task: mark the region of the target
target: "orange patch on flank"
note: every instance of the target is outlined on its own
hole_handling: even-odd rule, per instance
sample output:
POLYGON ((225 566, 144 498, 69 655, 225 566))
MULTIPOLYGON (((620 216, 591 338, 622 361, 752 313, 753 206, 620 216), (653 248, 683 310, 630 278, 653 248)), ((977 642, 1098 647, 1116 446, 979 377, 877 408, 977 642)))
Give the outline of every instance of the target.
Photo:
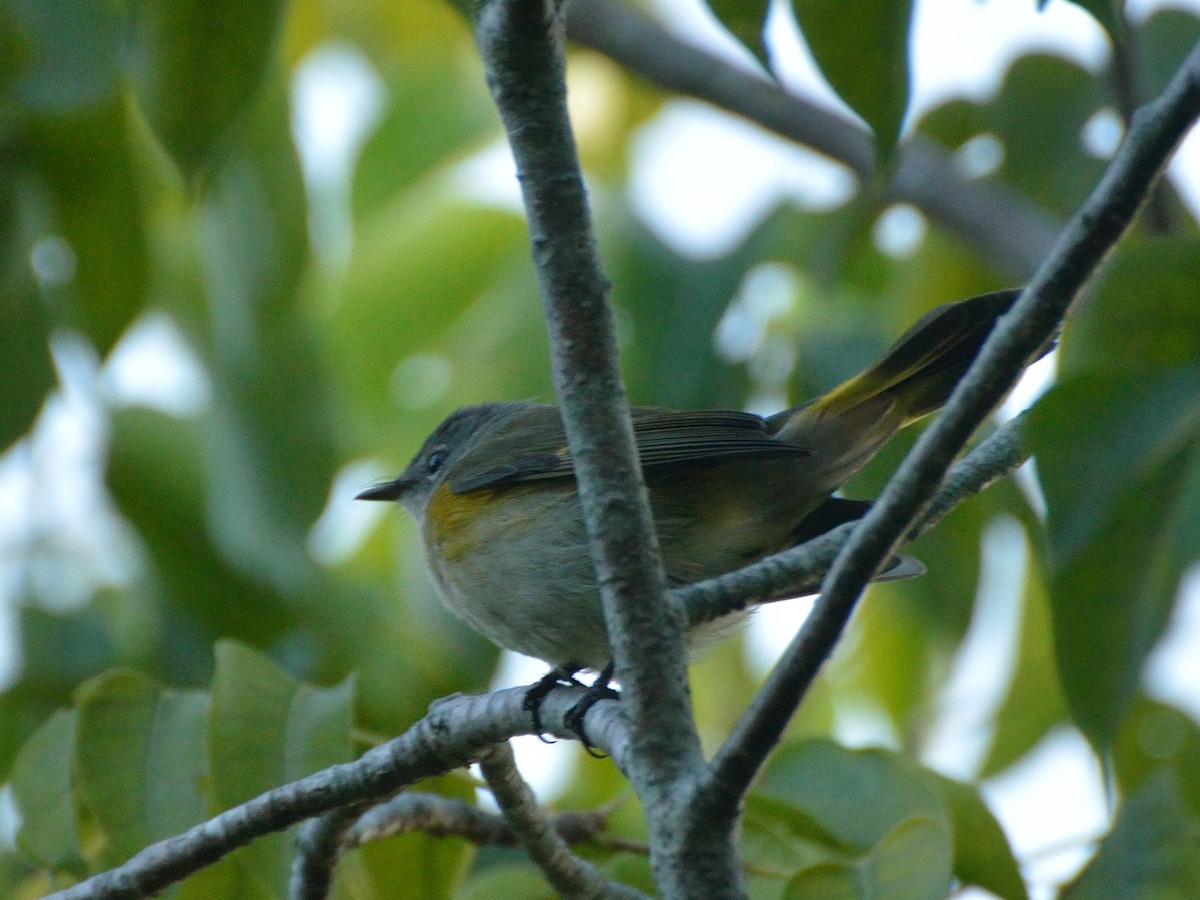
POLYGON ((441 555, 447 560, 454 561, 475 549, 481 537, 479 530, 480 523, 496 515, 495 505, 503 492, 487 489, 455 494, 444 481, 433 493, 426 511, 425 526, 428 538, 438 546, 441 555))

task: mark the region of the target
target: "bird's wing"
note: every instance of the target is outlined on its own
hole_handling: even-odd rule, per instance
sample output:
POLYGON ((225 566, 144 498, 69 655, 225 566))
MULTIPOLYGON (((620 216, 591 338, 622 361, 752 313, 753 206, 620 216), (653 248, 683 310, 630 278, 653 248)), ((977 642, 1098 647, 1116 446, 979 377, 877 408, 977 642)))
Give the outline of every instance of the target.
MULTIPOLYGON (((635 407, 632 412, 635 443, 643 469, 658 470, 678 466, 748 459, 767 459, 810 455, 812 450, 775 438, 769 424, 757 415, 732 411, 675 411, 657 408, 635 407)), ((557 408, 541 406, 529 409, 486 438, 454 465, 449 478, 451 490, 460 493, 573 474, 574 468, 557 408)))

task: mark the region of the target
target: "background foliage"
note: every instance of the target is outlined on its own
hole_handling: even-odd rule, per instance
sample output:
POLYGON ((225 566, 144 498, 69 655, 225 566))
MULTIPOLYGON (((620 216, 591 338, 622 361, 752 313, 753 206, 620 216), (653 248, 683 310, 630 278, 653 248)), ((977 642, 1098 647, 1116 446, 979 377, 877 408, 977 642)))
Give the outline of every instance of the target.
MULTIPOLYGON (((2 0, 0 17, 0 435, 16 510, 3 540, 21 662, 0 697, 0 768, 21 823, 0 854, 0 894, 29 897, 125 859, 139 848, 268 788, 349 757, 372 736, 399 733, 441 694, 487 689, 498 652, 440 609, 423 574, 410 523, 398 513, 348 509, 356 488, 398 467, 454 406, 491 398, 550 397, 545 341, 521 218, 510 206, 480 199, 459 166, 498 144, 499 132, 467 27, 450 5, 424 2, 138 2, 2 0), (385 101, 344 186, 300 166, 289 90, 301 62, 328 48, 357 53, 380 81, 385 101), (193 394, 152 402, 117 377, 115 362, 138 336, 170 331, 201 377, 193 394), (73 475, 60 470, 63 410, 84 418, 95 458, 73 475)), ((913 549, 931 570, 924 579, 874 588, 848 643, 803 709, 748 810, 744 841, 755 896, 943 896, 954 878, 1014 898, 1025 892, 1006 841, 974 791, 916 763, 938 719, 937 692, 972 617, 982 531, 1000 516, 1019 522, 1032 556, 1023 591, 1018 655, 980 775, 1005 771, 1067 720, 1083 731, 1112 770, 1117 807, 1113 831, 1068 896, 1183 896, 1200 881, 1200 729, 1186 714, 1142 695, 1142 665, 1168 622, 1180 579, 1200 548, 1200 267, 1195 222, 1167 191, 1158 224, 1128 239, 1064 334, 1059 383, 1034 411, 1031 428, 1049 514, 1043 522, 1011 483, 968 503, 913 549), (875 709, 897 737, 895 750, 850 751, 824 739, 845 709, 875 709)), ((855 372, 928 307, 1012 283, 975 257, 958 236, 932 225, 913 254, 886 255, 872 236, 887 203, 872 184, 829 212, 780 204, 734 249, 695 260, 669 247, 634 215, 629 184, 633 140, 670 98, 593 52, 574 52, 580 142, 625 342, 624 370, 633 401, 681 407, 738 406, 783 392, 799 401, 855 372), (784 301, 735 353, 713 341, 719 323, 748 315, 763 284, 786 285, 784 301)), ((1063 219, 1080 203, 1104 165, 1080 144, 1083 125, 1114 102, 1111 75, 1036 53, 1015 60, 995 98, 945 103, 914 126, 952 150, 986 134, 1003 152, 988 176, 1063 219)), ((873 127, 886 165, 907 103, 906 3, 840 5, 796 0, 796 14, 830 83, 873 127), (865 56, 848 36, 877 35, 865 56)), ((357 850, 339 872, 338 896, 451 896, 544 896, 543 884, 521 855, 412 834, 357 850)), ((179 887, 184 897, 277 897, 286 874, 289 841, 281 835, 241 851, 179 887)), ((756 676, 732 642, 692 671, 701 732, 716 741, 748 702, 756 676)), ((1144 91, 1159 88, 1200 31, 1193 16, 1164 11, 1136 28, 1144 91)), ((611 764, 585 760, 560 805, 594 806, 626 790, 611 764)), ((712 3, 712 8, 761 60, 763 4, 712 3)), ((853 497, 876 492, 911 439, 901 439, 846 490, 853 497)), ((616 875, 645 883, 646 865, 637 855, 591 848, 616 875)), ((639 814, 626 800, 612 822, 617 835, 640 838, 639 814)), ((452 796, 474 796, 465 778, 432 786, 452 796)), ((1114 28, 1109 3, 1093 11, 1114 28)))

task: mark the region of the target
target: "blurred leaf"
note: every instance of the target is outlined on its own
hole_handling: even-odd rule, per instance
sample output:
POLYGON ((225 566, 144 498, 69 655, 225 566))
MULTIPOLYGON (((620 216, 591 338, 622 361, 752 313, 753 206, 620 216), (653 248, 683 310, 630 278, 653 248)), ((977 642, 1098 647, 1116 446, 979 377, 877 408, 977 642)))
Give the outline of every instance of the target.
POLYGON ((63 710, 55 713, 33 734, 18 754, 14 764, 11 779, 13 799, 22 820, 16 836, 18 847, 40 865, 53 869, 69 871, 81 877, 85 869, 78 840, 74 792, 72 788, 71 765, 77 718, 76 712, 63 710))
POLYGON ((1013 676, 1004 699, 994 717, 995 728, 987 755, 980 769, 980 777, 988 777, 1006 769, 1032 749, 1053 727, 1066 717, 1066 708, 1056 665, 1051 626, 1051 616, 1044 575, 1031 546, 1029 568, 1022 597, 1021 621, 1013 676))
POLYGON ((850 654, 838 661, 838 670, 848 695, 869 698, 868 702, 879 705, 901 734, 919 734, 920 724, 930 713, 930 666, 934 652, 930 623, 924 619, 921 605, 905 601, 909 591, 894 591, 890 585, 872 585, 868 602, 862 604, 851 627, 852 641, 871 648, 870 652, 850 654))
POLYGON ((764 771, 757 793, 798 809, 834 838, 862 849, 874 846, 894 827, 912 817, 927 818, 944 825, 948 837, 950 826, 950 813, 941 794, 913 764, 893 753, 881 750, 847 750, 828 740, 812 740, 784 748, 774 756, 764 771))
POLYGON ((508 900, 552 900, 558 895, 547 884, 541 873, 530 863, 493 866, 473 877, 453 895, 456 900, 492 900, 502 896, 508 900))
POLYGON ((770 52, 764 41, 764 30, 770 5, 769 0, 706 0, 707 5, 717 19, 736 39, 749 49, 767 71, 771 72, 770 52))
POLYGON ((1147 98, 1160 94, 1183 60, 1200 38, 1200 20, 1193 11, 1181 9, 1158 8, 1142 22, 1135 35, 1143 94, 1147 98))
MULTIPOLYGON (((1200 274, 1200 240, 1193 238, 1143 238, 1124 242, 1107 265, 1071 320, 1063 337, 1060 366, 1063 375, 1091 372, 1138 371, 1196 364, 1200 357, 1200 311, 1192 299, 1200 274)), ((1163 438, 1159 427, 1146 436, 1133 431, 1127 436, 1140 443, 1163 438)), ((1162 415, 1166 419, 1171 411, 1163 410, 1162 415)), ((1164 406, 1172 398, 1164 397, 1164 406)))
POLYGON ((48 359, 37 359, 37 324, 15 304, 37 300, 29 267, 31 252, 37 247, 50 326, 69 324, 86 332, 102 354, 107 352, 143 304, 145 255, 138 190, 126 134, 126 111, 119 95, 120 53, 124 25, 121 7, 103 0, 66 0, 53 4, 8 2, 0 10, 0 30, 13 51, 0 78, 0 147, 4 158, 0 217, 2 237, 16 249, 12 262, 3 263, 5 288, 21 286, 0 304, 1 324, 16 326, 30 368, 16 379, 23 393, 14 418, 30 405, 33 388, 47 386, 48 359))
POLYGON ((742 859, 758 868, 780 873, 787 876, 801 869, 836 858, 849 848, 836 840, 795 806, 754 794, 747 797, 741 827, 740 846, 742 859))
POLYGON ((869 0, 848 6, 835 0, 793 0, 793 7, 803 35, 822 73, 844 101, 870 125, 875 134, 879 162, 888 162, 895 147, 909 99, 909 33, 912 10, 911 0, 869 0))
POLYGON ((120 51, 123 34, 123 13, 121 5, 103 0, 59 0, 53 4, 15 0, 7 0, 0 8, 0 26, 5 32, 6 58, 0 71, 0 94, 6 117, 12 104, 36 116, 63 115, 100 104, 114 97, 120 72, 120 51))
POLYGON ((116 98, 109 103, 72 114, 30 121, 22 141, 24 153, 47 189, 50 206, 44 225, 48 232, 33 236, 39 241, 55 237, 61 242, 52 249, 62 257, 49 276, 47 290, 53 322, 79 327, 92 341, 101 355, 106 354, 143 307, 147 267, 143 217, 135 164, 127 136, 127 115, 123 103, 116 98))
MULTIPOLYGON (((1114 42, 1123 39, 1125 29, 1123 15, 1124 0, 1071 0, 1069 1, 1089 12, 1107 32, 1114 42)), ((1049 0, 1038 0, 1038 10, 1044 9, 1049 0)))
POLYGON ((308 254, 303 183, 287 126, 287 110, 282 88, 272 83, 253 112, 233 133, 225 162, 214 172, 197 223, 211 315, 208 334, 214 390, 212 418, 207 431, 206 466, 214 536, 225 555, 243 571, 289 594, 311 584, 314 576, 306 548, 307 532, 326 504, 331 474, 336 470, 331 399, 310 323, 296 308, 296 287, 308 254))
POLYGON ((949 807, 953 829, 953 873, 961 882, 978 886, 1005 900, 1025 900, 1027 894, 1020 870, 1005 833, 974 787, 929 771, 928 776, 937 784, 949 807))
POLYGON ((1060 896, 1065 900, 1125 900, 1129 898, 1154 898, 1158 900, 1182 900, 1195 896, 1196 886, 1200 884, 1200 819, 1189 815, 1181 803, 1174 780, 1165 774, 1146 782, 1122 804, 1111 832, 1102 843, 1096 855, 1083 872, 1060 896))
POLYGON ((918 124, 917 130, 955 150, 977 135, 990 135, 998 141, 1001 157, 993 177, 1010 185, 1032 202, 1063 217, 1071 215, 1098 180, 1105 163, 1082 151, 1081 136, 1083 127, 1096 111, 1112 103, 1107 90, 1083 68, 1061 57, 1047 54, 1031 54, 1018 58, 1009 69, 996 99, 978 104, 963 100, 950 101, 926 114, 918 124))
POLYGON ((1142 664, 1165 627, 1183 570, 1195 559, 1200 542, 1200 459, 1195 451, 1197 426, 1200 422, 1200 369, 1191 367, 1141 375, 1134 383, 1116 376, 1080 376, 1057 385, 1032 412, 1030 435, 1047 501, 1051 596, 1060 676, 1074 719, 1098 748, 1108 747, 1138 686, 1142 664))
MULTIPOLYGON (((334 688, 322 689, 296 683, 271 661, 248 648, 230 641, 219 641, 215 647, 216 667, 213 681, 209 744, 213 796, 218 809, 228 809, 264 792, 351 758, 350 736, 353 683, 349 680, 334 688)), ((246 881, 246 888, 271 896, 283 891, 289 868, 291 832, 267 836, 238 851, 234 858, 246 881)))
POLYGON ((7 849, 0 851, 0 895, 16 900, 33 900, 33 898, 45 896, 52 889, 44 869, 38 869, 15 850, 7 849))
POLYGON ((153 130, 187 179, 193 179, 212 158, 227 130, 257 91, 275 55, 276 38, 283 15, 283 5, 277 0, 223 0, 217 3, 194 0, 142 0, 134 6, 129 66, 138 100, 153 130))
MULTIPOLYGON (((385 898, 394 891, 397 884, 404 884, 407 895, 428 900, 453 897, 469 870, 469 865, 475 854, 475 847, 464 839, 410 831, 400 836, 369 842, 339 860, 336 876, 335 895, 348 898, 367 897, 385 898)), ((475 792, 467 778, 445 776, 421 783, 421 789, 470 802, 475 802, 475 792)))
POLYGON ((201 692, 163 690, 148 677, 128 670, 113 670, 83 685, 77 693, 78 726, 74 760, 78 794, 105 837, 104 866, 118 865, 149 844, 181 832, 206 819, 208 769, 205 742, 209 698, 201 692))
POLYGON ((379 127, 366 141, 354 170, 351 200, 354 219, 364 221, 399 194, 430 175, 441 174, 469 152, 480 147, 486 139, 498 137, 496 112, 486 91, 478 59, 465 55, 449 64, 444 54, 403 58, 390 70, 385 73, 388 105, 379 127))
POLYGON ((1119 376, 1080 376, 1060 383, 1033 414, 1034 435, 1039 471, 1049 506, 1048 532, 1051 564, 1059 570, 1103 532, 1141 480, 1149 478, 1194 441, 1200 429, 1200 366, 1144 374, 1134 378, 1119 376))
POLYGON ((54 366, 50 355, 48 325, 31 263, 34 236, 30 232, 29 224, 22 222, 28 214, 25 208, 32 201, 30 184, 19 182, 14 166, 0 161, 0 331, 5 337, 5 351, 0 354, 0 453, 30 429, 47 395, 57 382, 54 366))
MULTIPOLYGON (((473 400, 487 399, 510 374, 496 355, 510 353, 518 371, 531 370, 546 354, 544 336, 538 335, 537 355, 532 355, 524 324, 527 320, 542 329, 522 222, 510 212, 464 204, 433 190, 423 190, 418 197, 410 193, 380 209, 362 229, 341 290, 328 298, 330 309, 318 311, 324 322, 331 369, 337 379, 337 406, 353 445, 376 451, 383 436, 395 441, 404 406, 425 410, 447 392, 484 394, 473 400), (506 290, 511 267, 519 265, 529 292, 506 290), (458 327, 470 315, 469 327, 458 327), (406 370, 400 364, 416 359, 406 370)), ((423 430, 431 430, 445 410, 434 409, 423 430)), ((411 434, 409 448, 415 449, 425 434, 411 434)), ((544 385, 546 370, 538 372, 544 385)))
POLYGON ((95 603, 70 612, 54 613, 33 605, 21 605, 18 610, 19 657, 23 662, 19 678, 0 695, 0 779, 7 772, 9 764, 20 747, 46 719, 59 708, 70 704, 73 689, 82 681, 120 662, 121 655, 114 639, 111 622, 95 603))
POLYGON ((1141 697, 1125 721, 1114 747, 1113 760, 1117 779, 1123 794, 1132 795, 1143 785, 1167 770, 1175 780, 1180 800, 1188 805, 1191 816, 1200 816, 1200 726, 1183 712, 1165 704, 1141 697))
POLYGON ((790 880, 782 896, 796 900, 928 900, 942 900, 951 889, 950 865, 950 841, 944 823, 930 818, 916 816, 899 821, 864 856, 849 862, 823 862, 801 870, 790 880))
POLYGON ((207 679, 211 662, 202 655, 211 641, 224 634, 259 643, 269 643, 294 622, 295 614, 279 595, 232 568, 214 546, 210 536, 204 491, 205 478, 199 454, 204 439, 201 425, 142 410, 129 409, 114 416, 107 482, 123 515, 135 526, 150 554, 153 582, 165 612, 159 638, 164 672, 170 680, 195 683, 207 679))

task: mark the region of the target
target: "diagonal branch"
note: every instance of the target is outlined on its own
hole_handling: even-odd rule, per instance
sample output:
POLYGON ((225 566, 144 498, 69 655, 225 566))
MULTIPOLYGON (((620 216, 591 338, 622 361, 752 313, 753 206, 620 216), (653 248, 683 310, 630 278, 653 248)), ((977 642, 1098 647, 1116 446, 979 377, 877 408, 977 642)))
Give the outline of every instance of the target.
MULTIPOLYGON (((459 695, 436 702, 427 716, 412 726, 405 734, 371 750, 354 762, 335 766, 252 799, 178 835, 145 848, 123 864, 49 896, 54 900, 134 900, 157 893, 256 839, 332 810, 387 798, 410 783, 467 765, 493 745, 517 735, 533 733, 532 722, 524 703, 527 687, 480 696, 459 695)), ((592 742, 606 751, 623 768, 630 763, 628 728, 615 703, 604 701, 588 712, 588 734, 592 742)), ((582 694, 580 690, 558 689, 545 699, 540 712, 545 727, 557 735, 570 736, 562 720, 582 694)))
POLYGON ((480 768, 496 801, 512 828, 521 839, 534 863, 540 868, 552 887, 564 898, 586 900, 609 898, 628 900, 646 897, 642 893, 622 884, 605 879, 594 866, 574 855, 566 842, 540 808, 530 788, 518 772, 510 745, 505 742, 491 746, 479 759, 480 768))
MULTIPOLYGON (((437 836, 459 836, 479 846, 519 847, 522 841, 508 820, 502 816, 461 800, 436 794, 417 792, 405 792, 371 809, 362 815, 345 835, 344 847, 348 849, 401 834, 418 831, 437 836)), ((550 824, 566 843, 571 845, 599 840, 606 828, 611 810, 602 808, 597 810, 559 812, 549 816, 550 824)))
POLYGON ((367 810, 369 804, 363 802, 342 806, 303 824, 297 835, 288 888, 288 900, 325 900, 332 888, 334 872, 344 848, 345 837, 361 814, 367 810))
MULTIPOLYGON (((675 590, 675 594, 687 608, 691 625, 697 625, 755 605, 816 592, 833 562, 854 531, 857 523, 850 522, 797 546, 740 569, 675 590)), ((1015 471, 1029 457, 1021 442, 1022 416, 998 429, 956 464, 947 475, 931 506, 904 540, 912 540, 933 527, 957 505, 1015 471)))
MULTIPOLYGON (((865 129, 848 118, 780 88, 678 38, 648 17, 612 0, 570 0, 567 23, 569 38, 596 50, 662 88, 696 98, 743 117, 787 139, 805 145, 848 168, 865 181, 874 176, 873 139, 865 129)), ((920 136, 906 140, 886 190, 887 197, 912 203, 965 241, 1000 272, 1024 281, 1035 269, 1051 246, 1061 225, 1054 218, 1005 185, 966 178, 955 169, 946 150, 920 136)))
POLYGON ((1197 44, 1160 98, 1137 113, 1122 145, 1095 190, 1069 224, 1011 312, 1002 318, 938 419, 923 434, 833 564, 812 614, 731 736, 712 762, 707 792, 744 794, 841 634, 863 588, 929 504, 953 458, 1020 375, 1028 360, 1055 334, 1073 301, 1130 223, 1173 152, 1200 113, 1200 48, 1197 44))

